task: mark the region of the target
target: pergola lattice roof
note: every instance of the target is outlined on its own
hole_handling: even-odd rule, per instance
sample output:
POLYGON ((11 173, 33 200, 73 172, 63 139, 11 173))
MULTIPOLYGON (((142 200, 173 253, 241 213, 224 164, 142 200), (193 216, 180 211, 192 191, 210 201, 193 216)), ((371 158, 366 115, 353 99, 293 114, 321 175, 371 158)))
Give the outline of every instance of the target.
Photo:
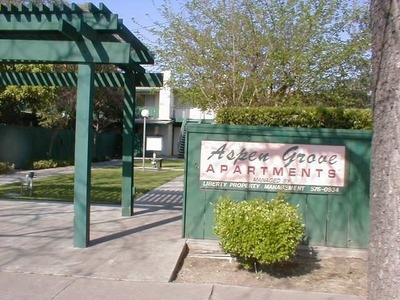
POLYGON ((90 3, 82 7, 74 3, 70 5, 38 5, 30 4, 24 5, 0 4, 0 62, 19 62, 23 61, 32 63, 36 62, 61 63, 80 63, 83 59, 97 63, 115 64, 124 69, 144 73, 144 69, 138 64, 154 64, 154 58, 145 45, 129 31, 117 14, 113 14, 102 2, 98 7, 90 3))

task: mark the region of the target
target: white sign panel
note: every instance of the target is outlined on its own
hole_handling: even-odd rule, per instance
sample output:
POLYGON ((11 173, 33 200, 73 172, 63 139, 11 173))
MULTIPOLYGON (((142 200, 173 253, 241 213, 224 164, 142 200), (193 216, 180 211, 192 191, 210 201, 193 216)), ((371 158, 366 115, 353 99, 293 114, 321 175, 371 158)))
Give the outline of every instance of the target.
POLYGON ((208 188, 216 187, 229 188, 252 188, 274 190, 280 189, 296 191, 327 192, 339 192, 339 188, 335 189, 328 187, 345 187, 345 160, 346 150, 344 146, 319 145, 264 143, 245 142, 205 141, 201 143, 200 178, 203 187, 208 188))
POLYGON ((151 136, 146 138, 146 150, 151 151, 162 151, 162 146, 163 138, 161 137, 151 137, 151 136))

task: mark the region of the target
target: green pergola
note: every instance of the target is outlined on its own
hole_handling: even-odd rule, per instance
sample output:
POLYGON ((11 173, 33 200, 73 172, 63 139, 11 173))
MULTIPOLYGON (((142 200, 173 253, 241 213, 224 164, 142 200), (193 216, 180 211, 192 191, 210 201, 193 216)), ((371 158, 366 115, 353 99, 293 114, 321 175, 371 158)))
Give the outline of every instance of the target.
POLYGON ((162 86, 162 74, 147 74, 141 64, 153 64, 154 60, 150 52, 125 26, 121 20, 102 3, 97 7, 90 2, 82 8, 76 4, 66 5, 9 5, 0 4, 0 63, 7 64, 77 64, 78 73, 54 73, 0 72, 0 85, 65 86, 77 87, 76 131, 75 140, 75 173, 74 196, 74 247, 87 247, 90 243, 90 202, 91 180, 91 157, 93 134, 92 124, 94 87, 124 87, 123 127, 122 188, 122 216, 132 216, 135 190, 133 179, 133 137, 135 102, 135 90, 137 86, 156 87, 162 86), (114 73, 95 73, 95 64, 108 64, 115 65, 119 71, 114 73))

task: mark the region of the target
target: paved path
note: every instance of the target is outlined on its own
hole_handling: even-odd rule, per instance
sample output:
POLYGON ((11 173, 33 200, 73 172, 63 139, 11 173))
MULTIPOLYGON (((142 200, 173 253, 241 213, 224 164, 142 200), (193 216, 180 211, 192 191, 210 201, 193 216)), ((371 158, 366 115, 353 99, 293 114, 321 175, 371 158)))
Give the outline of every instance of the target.
MULTIPOLYGON (((167 300, 191 299, 218 300, 227 299, 320 300, 360 300, 366 298, 347 295, 329 294, 204 284, 190 284, 168 283, 173 275, 186 241, 182 237, 182 203, 183 177, 181 176, 136 200, 134 217, 121 217, 121 207, 108 205, 91 205, 91 247, 81 249, 73 247, 73 207, 71 203, 12 200, 0 199, 0 299, 5 300, 28 299, 32 300, 93 299, 133 299, 144 300, 148 299, 167 300)), ((37 174, 44 177, 74 171, 70 167, 50 171, 42 170, 37 174)), ((6 178, 2 176, 1 182, 16 181, 15 177, 6 178)))
MULTIPOLYGON (((25 176, 31 171, 35 172, 35 177, 37 178, 51 176, 74 173, 75 167, 73 166, 66 166, 68 167, 55 168, 36 170, 17 170, 11 174, 0 174, 0 185, 18 182, 25 180, 25 176)), ((92 168, 103 168, 123 166, 121 160, 112 160, 110 161, 100 162, 96 163, 92 163, 92 168)))

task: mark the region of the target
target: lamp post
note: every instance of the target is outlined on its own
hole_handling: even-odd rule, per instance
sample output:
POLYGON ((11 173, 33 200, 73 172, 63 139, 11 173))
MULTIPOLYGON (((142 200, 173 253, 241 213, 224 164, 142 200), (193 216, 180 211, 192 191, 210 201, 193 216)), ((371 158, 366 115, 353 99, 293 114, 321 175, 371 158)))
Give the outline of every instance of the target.
POLYGON ((143 145, 142 158, 142 162, 143 172, 145 169, 145 154, 146 136, 146 120, 149 116, 149 110, 147 109, 143 109, 141 112, 141 116, 144 118, 143 123, 143 145))

